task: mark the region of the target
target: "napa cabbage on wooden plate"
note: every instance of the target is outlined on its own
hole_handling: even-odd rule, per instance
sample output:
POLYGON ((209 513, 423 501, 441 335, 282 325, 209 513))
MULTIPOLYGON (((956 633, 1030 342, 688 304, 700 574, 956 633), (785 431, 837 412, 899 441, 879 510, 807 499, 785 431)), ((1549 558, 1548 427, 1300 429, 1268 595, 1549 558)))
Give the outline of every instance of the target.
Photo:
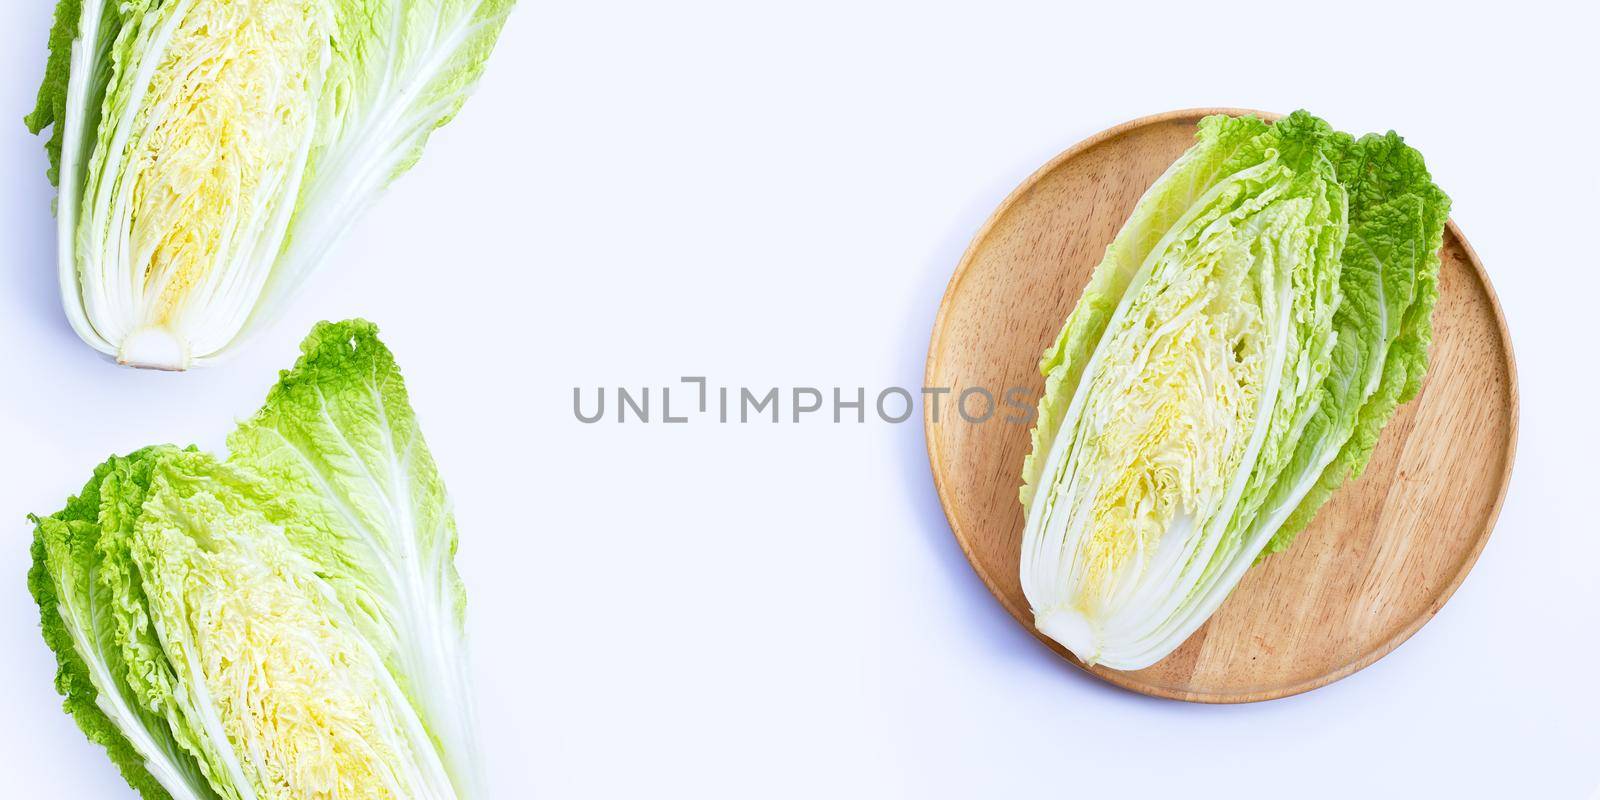
POLYGON ((1420 155, 1393 133, 1354 139, 1303 111, 1271 124, 1253 117, 1210 116, 1200 122, 1196 142, 1145 194, 1109 247, 1059 336, 1040 361, 1045 383, 1019 497, 1027 510, 1019 574, 1039 630, 1085 661, 1120 669, 1142 669, 1172 652, 1214 612, 1252 563, 1287 546, 1341 483, 1361 471, 1396 406, 1416 394, 1425 369, 1448 198, 1433 184, 1420 155))

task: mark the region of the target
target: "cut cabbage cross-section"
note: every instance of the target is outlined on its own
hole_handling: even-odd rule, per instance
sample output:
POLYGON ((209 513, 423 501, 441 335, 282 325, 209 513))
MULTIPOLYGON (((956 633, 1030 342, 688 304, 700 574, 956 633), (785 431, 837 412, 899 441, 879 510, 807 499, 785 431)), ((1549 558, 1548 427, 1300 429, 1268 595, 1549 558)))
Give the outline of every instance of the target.
POLYGON ((83 305, 98 334, 117 346, 117 358, 127 364, 167 368, 186 367, 194 354, 219 352, 237 332, 234 322, 247 312, 281 250, 314 130, 312 115, 329 58, 331 18, 319 3, 302 0, 258 0, 234 3, 195 2, 163 4, 150 18, 148 51, 160 58, 127 64, 117 80, 128 84, 126 95, 104 127, 84 188, 81 264, 83 305))
POLYGON ((1301 111, 1271 126, 1254 118, 1209 117, 1200 123, 1197 143, 1150 188, 1110 247, 1058 339, 1040 363, 1046 381, 1020 495, 1027 510, 1019 574, 1038 629, 1085 661, 1122 669, 1142 669, 1170 653, 1211 615, 1249 566, 1271 547, 1281 549, 1343 478, 1360 467, 1405 386, 1380 392, 1382 384, 1421 380, 1440 233, 1448 202, 1431 184, 1419 158, 1393 135, 1354 140, 1301 111), (1409 335, 1390 321, 1410 319, 1409 335))
POLYGON ((63 510, 37 521, 29 586, 40 607, 42 631, 58 662, 57 681, 66 709, 145 800, 467 800, 486 797, 466 655, 465 592, 454 563, 457 539, 446 491, 411 409, 398 367, 369 322, 352 320, 316 326, 294 368, 283 372, 265 407, 231 438, 235 450, 227 460, 170 446, 151 447, 106 461, 63 510))
POLYGON ((50 178, 58 185, 58 268, 63 303, 74 330, 89 345, 125 364, 172 370, 215 361, 279 312, 349 224, 392 180, 415 162, 430 133, 454 116, 479 74, 514 0, 60 0, 47 71, 29 126, 35 133, 49 127, 50 178))

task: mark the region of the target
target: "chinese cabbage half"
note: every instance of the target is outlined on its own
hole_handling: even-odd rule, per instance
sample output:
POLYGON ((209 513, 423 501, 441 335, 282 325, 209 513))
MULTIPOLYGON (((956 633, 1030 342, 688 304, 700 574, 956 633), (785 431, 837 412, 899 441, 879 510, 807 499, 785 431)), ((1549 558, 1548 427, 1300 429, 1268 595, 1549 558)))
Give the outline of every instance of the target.
POLYGON ((39 604, 45 639, 56 654, 65 707, 89 737, 105 747, 125 777, 147 800, 353 798, 396 800, 463 800, 482 797, 464 652, 464 593, 453 563, 456 535, 442 484, 418 430, 394 361, 366 322, 319 325, 304 346, 304 355, 271 392, 264 408, 231 436, 229 459, 163 445, 107 460, 63 511, 37 521, 30 586, 39 604))
POLYGON ((25 120, 34 133, 49 127, 49 176, 57 186, 58 266, 63 303, 72 326, 85 343, 123 363, 175 370, 216 360, 250 331, 275 317, 341 233, 390 181, 415 163, 430 133, 455 115, 478 76, 514 0, 60 0, 37 107, 25 120))
POLYGON ((1148 666, 1174 650, 1215 611, 1253 562, 1288 545, 1342 481, 1361 472, 1394 408, 1417 393, 1426 364, 1447 198, 1434 186, 1419 154, 1394 134, 1353 139, 1302 111, 1271 125, 1253 117, 1210 116, 1200 122, 1196 143, 1149 188, 1109 247, 1057 340, 1040 361, 1045 383, 1019 497, 1027 510, 1019 574, 1039 630, 1087 662, 1128 670, 1148 666))

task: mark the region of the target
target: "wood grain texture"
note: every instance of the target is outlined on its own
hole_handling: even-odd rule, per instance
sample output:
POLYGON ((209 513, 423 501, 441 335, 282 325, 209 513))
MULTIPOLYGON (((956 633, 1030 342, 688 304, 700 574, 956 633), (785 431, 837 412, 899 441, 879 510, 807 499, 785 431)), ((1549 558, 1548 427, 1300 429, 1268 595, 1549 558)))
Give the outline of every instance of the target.
MULTIPOLYGON (((1518 409, 1514 359, 1499 304, 1475 254, 1452 222, 1445 233, 1430 369, 1419 397, 1398 409, 1362 477, 1342 487, 1290 549, 1251 569, 1217 613, 1173 654, 1149 668, 1128 673, 1092 666, 1087 671, 1118 686, 1155 696, 1199 702, 1253 702, 1305 692, 1352 674, 1393 650, 1436 613, 1464 579, 1490 534, 1504 495, 1515 449, 1518 409)), ((1142 118, 1103 132, 1059 155, 1013 192, 977 234, 950 282, 934 325, 926 375, 927 386, 1029 388, 1035 401, 1043 385, 1035 364, 1074 306, 1093 268, 1142 193, 1193 141, 1196 121, 1209 113, 1276 115, 1235 109, 1192 109, 1142 118)), ((1029 449, 1029 427, 995 418, 981 425, 952 420, 948 404, 938 422, 928 407, 924 422, 934 479, 951 528, 973 567, 1012 616, 1060 655, 1082 668, 1069 653, 1036 631, 1017 576, 1024 512, 1016 497, 1022 462, 1029 449)))

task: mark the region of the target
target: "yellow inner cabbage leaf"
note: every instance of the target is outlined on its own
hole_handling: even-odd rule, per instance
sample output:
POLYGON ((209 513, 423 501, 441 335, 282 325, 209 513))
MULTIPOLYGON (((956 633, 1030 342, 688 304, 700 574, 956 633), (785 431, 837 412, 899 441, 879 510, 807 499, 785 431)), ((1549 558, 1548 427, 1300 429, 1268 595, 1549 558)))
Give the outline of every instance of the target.
POLYGON ((130 235, 132 264, 155 302, 146 304, 147 326, 168 326, 180 315, 189 295, 232 260, 252 255, 244 251, 268 220, 275 194, 294 169, 317 103, 310 96, 320 82, 321 50, 326 45, 325 11, 303 0, 249 0, 190 3, 152 77, 138 134, 130 144, 126 163, 133 176, 130 235))
POLYGON ((395 718, 392 694, 386 694, 378 663, 349 622, 338 623, 331 592, 313 577, 311 565, 289 548, 280 531, 228 530, 252 524, 220 515, 209 521, 211 535, 228 540, 228 546, 204 550, 176 544, 193 540, 169 538, 167 546, 190 550, 180 555, 188 565, 182 586, 183 604, 201 677, 214 702, 223 729, 248 778, 263 800, 406 800, 423 795, 406 766, 412 755, 395 751, 405 746, 396 734, 403 724, 395 718))
POLYGON ((1140 290, 1127 317, 1106 348, 1104 365, 1092 381, 1082 423, 1089 435, 1075 467, 1082 476, 1105 476, 1080 483, 1089 496, 1089 517, 1078 564, 1082 577, 1072 604, 1087 615, 1103 611, 1125 576, 1134 577, 1133 559, 1148 560, 1178 513, 1190 515, 1198 524, 1209 518, 1221 503, 1226 484, 1246 447, 1260 400, 1266 337, 1259 304, 1232 302, 1235 293, 1255 291, 1245 281, 1252 255, 1244 248, 1232 247, 1177 255, 1181 260, 1162 264, 1140 290))

